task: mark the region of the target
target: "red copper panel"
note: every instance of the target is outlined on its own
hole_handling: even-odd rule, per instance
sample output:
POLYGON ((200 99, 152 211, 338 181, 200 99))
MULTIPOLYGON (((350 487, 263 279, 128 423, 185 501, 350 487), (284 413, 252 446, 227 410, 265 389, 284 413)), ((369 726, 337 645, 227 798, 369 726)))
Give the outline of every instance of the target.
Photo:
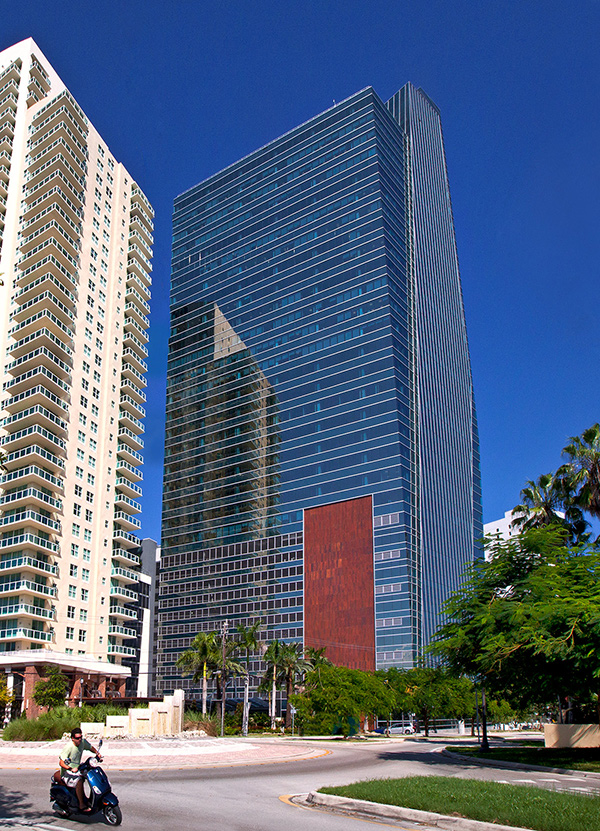
POLYGON ((374 576, 373 552, 372 501, 370 496, 304 510, 304 619, 305 645, 317 648, 326 647, 326 656, 335 664, 365 670, 375 670, 374 576))

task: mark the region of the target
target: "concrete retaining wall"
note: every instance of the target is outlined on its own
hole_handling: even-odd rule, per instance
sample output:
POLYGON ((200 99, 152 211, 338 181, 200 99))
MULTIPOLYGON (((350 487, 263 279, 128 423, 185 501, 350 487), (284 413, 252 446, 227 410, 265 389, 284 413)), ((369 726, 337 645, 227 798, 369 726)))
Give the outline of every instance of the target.
POLYGON ((544 732, 545 746, 556 748, 569 748, 600 747, 600 725, 596 724, 544 724, 544 732))

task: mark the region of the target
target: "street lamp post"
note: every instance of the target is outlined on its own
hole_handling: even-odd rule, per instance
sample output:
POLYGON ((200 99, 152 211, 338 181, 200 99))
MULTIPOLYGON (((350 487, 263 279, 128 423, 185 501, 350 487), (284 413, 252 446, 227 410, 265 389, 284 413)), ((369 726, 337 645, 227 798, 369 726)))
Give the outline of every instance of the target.
POLYGON ((224 724, 225 708, 226 692, 225 688, 226 684, 226 639, 228 628, 228 622, 226 619, 223 623, 222 632, 222 656, 221 679, 221 689, 222 693, 221 698, 221 737, 224 737, 224 724))

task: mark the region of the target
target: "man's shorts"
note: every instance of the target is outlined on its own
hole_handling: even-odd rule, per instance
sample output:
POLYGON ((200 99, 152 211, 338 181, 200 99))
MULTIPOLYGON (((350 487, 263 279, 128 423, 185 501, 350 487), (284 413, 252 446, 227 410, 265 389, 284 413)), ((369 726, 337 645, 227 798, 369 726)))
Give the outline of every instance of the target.
POLYGON ((82 775, 77 771, 66 770, 62 769, 62 781, 67 787, 71 788, 75 788, 82 775))

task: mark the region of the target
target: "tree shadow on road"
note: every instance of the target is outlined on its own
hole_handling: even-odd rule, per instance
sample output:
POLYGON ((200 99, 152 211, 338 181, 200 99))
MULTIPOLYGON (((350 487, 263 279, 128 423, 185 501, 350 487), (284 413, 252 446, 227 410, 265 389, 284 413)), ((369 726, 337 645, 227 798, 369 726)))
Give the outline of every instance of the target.
POLYGON ((18 818, 23 819, 28 818, 39 818, 39 812, 35 810, 27 795, 11 788, 0 785, 0 818, 18 818))
POLYGON ((443 766, 458 769, 471 769, 479 766, 474 762, 465 761, 443 755, 441 752, 435 752, 431 750, 416 750, 404 751, 383 751, 378 754, 378 758, 382 761, 396 762, 417 763, 434 768, 443 766))

